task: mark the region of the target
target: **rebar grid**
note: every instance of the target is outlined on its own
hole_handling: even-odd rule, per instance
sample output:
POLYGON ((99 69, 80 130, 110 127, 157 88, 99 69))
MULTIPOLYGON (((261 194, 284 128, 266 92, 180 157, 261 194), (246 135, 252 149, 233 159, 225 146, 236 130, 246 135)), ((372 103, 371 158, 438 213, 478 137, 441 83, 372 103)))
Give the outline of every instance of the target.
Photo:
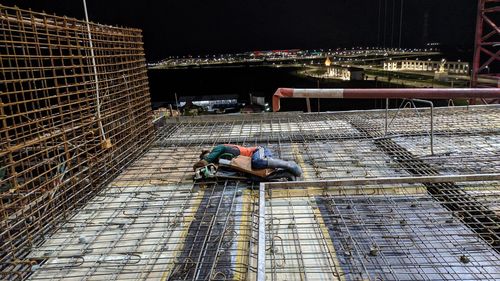
MULTIPOLYGON (((349 186, 342 186, 336 191, 310 188, 273 190, 264 199, 249 183, 221 181, 201 186, 192 183, 192 168, 201 150, 222 143, 268 146, 278 158, 296 161, 304 170, 303 180, 312 181, 345 178, 409 177, 419 171, 424 175, 449 171, 430 163, 432 159, 446 161, 446 153, 431 156, 423 146, 427 137, 425 128, 416 126, 410 134, 393 133, 389 138, 381 137, 373 122, 383 127, 384 120, 370 117, 385 116, 380 111, 337 114, 288 114, 221 117, 220 121, 206 122, 196 118, 183 119, 160 129, 158 141, 92 201, 48 241, 34 250, 29 257, 36 259, 45 256, 40 268, 33 269, 32 279, 103 278, 120 279, 207 280, 254 280, 257 275, 259 226, 267 225, 267 244, 265 248, 269 280, 312 280, 357 279, 377 280, 375 276, 385 276, 388 280, 453 279, 463 276, 465 280, 483 277, 493 279, 499 277, 492 258, 498 258, 497 245, 483 239, 499 226, 496 221, 487 221, 500 206, 498 183, 460 183, 458 194, 454 185, 443 183, 430 185, 364 186, 355 193, 349 194, 349 186), (378 243, 371 256, 351 254, 352 260, 346 259, 342 251, 351 244, 369 252, 372 240, 378 243), (266 222, 259 224, 259 202, 266 199, 266 222), (422 236, 387 238, 383 231, 405 235, 414 232, 422 236), (270 139, 261 129, 271 124, 279 124, 270 139), (355 227, 367 228, 376 234, 373 238, 355 227), (483 213, 469 212, 479 205, 484 206, 483 213), (371 211, 380 205, 379 212, 374 221, 371 211), (462 249, 451 242, 470 243, 462 249), (341 216, 345 222, 342 226, 333 220, 341 216), (329 123, 328 131, 316 125, 329 123), (456 208, 458 200, 462 209, 454 211, 449 206, 456 208), (413 154, 404 148, 405 144, 413 149, 413 154), (362 137, 352 138, 341 131, 362 137), (429 192, 437 186, 441 192, 429 192), (239 134, 229 134, 236 127, 239 134), (464 218, 479 219, 481 223, 464 218), (419 144, 412 148, 410 141, 419 144), (433 248, 443 251, 435 254, 433 248), (452 222, 441 225, 447 219, 452 222)), ((436 142, 436 151, 451 149, 460 156, 460 151, 474 151, 468 147, 477 143, 478 152, 472 152, 469 166, 491 159, 490 155, 495 152, 496 129, 477 127, 469 133, 464 132, 475 122, 474 113, 478 113, 477 118, 495 118, 497 108, 476 107, 469 109, 443 109, 442 119, 461 130, 444 135, 450 139, 436 142), (446 111, 460 111, 459 118, 446 119, 446 111), (453 138, 473 138, 475 142, 464 144, 453 138)), ((451 160, 447 163, 457 175, 468 171, 451 160)), ((398 115, 414 117, 416 113, 404 111, 398 115)), ((499 172, 494 164, 489 171, 499 172)))
POLYGON ((95 81, 86 22, 69 18, 7 7, 0 5, 0 108, 1 124, 0 197, 1 231, 0 266, 2 278, 11 279, 22 278, 30 271, 30 267, 39 261, 25 259, 26 254, 52 232, 58 223, 69 217, 74 209, 80 207, 148 147, 154 134, 151 118, 150 102, 141 31, 90 23, 90 27, 95 55, 98 81, 95 81), (96 82, 100 90, 100 100, 96 92, 96 82), (99 131, 99 122, 104 129, 99 131))
POLYGON ((192 167, 184 165, 194 160, 196 150, 183 148, 176 154, 170 150, 152 149, 135 162, 64 225, 45 243, 30 254, 30 259, 45 259, 43 266, 30 277, 35 280, 103 278, 114 280, 246 280, 255 274, 255 252, 256 241, 252 236, 257 226, 254 215, 256 197, 245 183, 224 181, 203 185, 193 184, 189 176, 192 167), (176 161, 179 155, 186 156, 176 161))
MULTIPOLYGON (((380 111, 370 111, 350 113, 315 114, 284 114, 272 116, 263 115, 239 117, 222 117, 220 121, 210 120, 189 119, 165 128, 160 135, 157 146, 180 145, 190 145, 209 146, 223 142, 251 145, 266 145, 276 152, 277 156, 289 160, 295 160, 304 169, 304 180, 375 177, 387 176, 398 177, 411 175, 470 174, 498 172, 500 167, 498 157, 498 107, 476 107, 472 108, 442 108, 437 110, 435 125, 437 136, 434 155, 429 155, 428 109, 407 109, 390 111, 390 122, 388 134, 384 136, 385 114, 380 111)), ((457 215, 460 219, 461 227, 481 245, 482 250, 498 254, 499 249, 498 224, 498 185, 488 190, 471 190, 449 183, 425 184, 425 197, 445 212, 457 215)), ((342 273, 335 270, 334 262, 329 258, 313 257, 309 256, 299 260, 290 267, 299 270, 287 272, 276 279, 307 280, 316 278, 326 280, 336 277, 342 279, 342 273), (308 264, 311 260, 320 261, 326 271, 314 272, 315 266, 308 264), (313 277, 306 278, 306 270, 312 268, 313 277)), ((434 272, 423 271, 420 277, 408 275, 390 279, 417 279, 433 278, 456 279, 457 275, 445 275, 437 277, 445 268, 434 272)), ((295 232, 289 239, 295 242, 292 248, 297 249, 304 240, 295 232)), ((374 266, 364 271, 376 275, 382 266, 374 266)), ((478 279, 462 272, 455 272, 466 279, 478 279)), ((357 276, 353 278, 373 278, 373 275, 357 276)), ((484 277, 494 280, 497 276, 488 276, 489 272, 484 277)), ((315 235, 326 236, 318 230, 315 235)), ((317 247, 322 243, 312 242, 317 247)), ((287 215, 294 210, 286 210, 287 215)), ((290 253, 282 253, 283 258, 290 253)), ((310 252, 318 252, 317 248, 310 252)), ((468 257, 461 258, 466 261, 468 257)))
MULTIPOLYGON (((250 140, 256 142, 274 142, 279 140, 288 139, 299 141, 305 140, 360 139, 373 136, 355 129, 351 124, 353 120, 365 120, 373 127, 367 128, 369 132, 383 137, 385 122, 385 110, 371 110, 366 111, 337 112, 312 114, 292 113, 256 114, 241 116, 209 116, 175 119, 167 119, 167 127, 162 130, 157 145, 163 145, 205 142, 241 142, 250 140)), ((435 108, 434 118, 435 134, 440 135, 497 134, 500 129, 499 106, 476 106, 474 107, 451 107, 435 108)), ((399 110, 395 109, 389 110, 389 123, 388 137, 405 136, 421 136, 429 134, 429 122, 430 116, 428 108, 404 108, 399 110)))
MULTIPOLYGON (((343 186, 318 189, 307 188, 307 182, 302 188, 269 188, 266 197, 266 280, 498 280, 500 276, 499 253, 490 247, 463 223, 463 218, 459 213, 449 211, 440 200, 428 194, 425 186, 418 184, 343 186)), ((486 185, 482 183, 467 184, 468 188, 480 193, 499 190, 499 182, 492 182, 486 185)), ((494 198, 495 204, 499 203, 498 193, 494 198)), ((493 224, 489 227, 499 227, 493 224)))
POLYGON ((499 106, 443 108, 435 109, 435 154, 429 155, 429 112, 425 109, 390 110, 388 133, 384 135, 385 111, 363 111, 344 113, 302 114, 295 113, 193 118, 167 121, 154 146, 145 153, 153 139, 153 130, 141 30, 111 27, 68 18, 0 6, 1 129, 0 192, 1 231, 0 266, 2 279, 13 280, 28 277, 32 279, 197 280, 253 280, 257 277, 260 232, 265 226, 268 244, 264 245, 269 280, 361 279, 376 280, 457 280, 499 280, 499 182, 361 186, 341 186, 333 189, 293 188, 270 190, 265 199, 247 182, 218 181, 200 186, 191 182, 191 167, 201 150, 222 143, 269 146, 279 158, 296 161, 304 170, 304 180, 325 180, 329 179, 499 173, 499 106), (266 222, 258 221, 263 211, 267 212, 266 222), (87 33, 87 23, 92 34, 92 44, 87 33), (92 45, 97 73, 92 62, 92 45))
POLYGON ((270 147, 278 157, 298 162, 310 178, 328 179, 350 177, 406 176, 416 170, 423 172, 438 171, 444 174, 468 174, 496 172, 500 171, 500 149, 498 133, 500 129, 500 115, 498 106, 480 107, 437 108, 435 115, 435 132, 434 155, 430 155, 429 126, 429 113, 427 109, 403 109, 396 114, 396 109, 389 113, 390 123, 388 134, 384 136, 385 111, 364 111, 341 113, 307 114, 290 113, 241 116, 222 116, 218 119, 209 117, 182 119, 163 128, 156 143, 156 147, 175 146, 189 146, 196 145, 207 148, 222 143, 230 143, 244 145, 265 145, 270 147), (390 150, 395 154, 408 150, 413 156, 408 159, 396 159, 386 151, 390 150), (384 151, 377 143, 385 140, 395 142, 384 151), (425 161, 425 166, 417 159, 425 161))

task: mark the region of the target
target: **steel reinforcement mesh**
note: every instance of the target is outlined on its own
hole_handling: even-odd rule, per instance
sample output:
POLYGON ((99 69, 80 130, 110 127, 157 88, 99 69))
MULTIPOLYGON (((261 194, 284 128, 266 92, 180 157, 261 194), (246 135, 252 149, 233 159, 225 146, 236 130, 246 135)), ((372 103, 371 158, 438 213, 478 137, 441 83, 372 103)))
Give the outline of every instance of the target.
POLYGON ((45 261, 32 268, 31 280, 218 280, 252 280, 256 269, 255 260, 257 240, 253 237, 258 223, 255 218, 258 197, 254 195, 250 185, 242 182, 226 181, 200 185, 193 183, 191 179, 180 180, 180 175, 190 173, 182 168, 192 160, 188 149, 186 158, 172 163, 176 156, 171 151, 151 149, 131 165, 95 197, 42 245, 33 249, 29 256, 34 259, 41 258, 45 261))
MULTIPOLYGON (((266 194, 266 280, 496 280, 500 278, 499 253, 471 230, 470 223, 466 222, 461 212, 450 211, 448 199, 429 194, 426 187, 421 184, 366 184, 355 186, 329 186, 325 183, 323 188, 311 188, 305 183, 301 186, 279 188, 269 185, 266 194)), ((498 182, 482 182, 478 183, 456 184, 469 190, 484 194, 491 190, 498 190, 498 182)), ((488 226, 494 228, 499 226, 492 222, 488 226)), ((466 204, 472 203, 475 199, 470 198, 466 204)))
POLYGON ((414 110, 403 110, 389 128, 388 138, 380 138, 385 112, 374 111, 303 114, 292 113, 193 117, 165 120, 166 126, 159 129, 156 143, 101 191, 42 244, 32 248, 29 259, 42 261, 32 267, 29 280, 374 280, 498 280, 500 276, 498 232, 500 206, 498 120, 499 106, 436 109, 434 156, 429 151, 428 111, 422 111, 419 119, 414 110), (205 183, 194 183, 192 166, 197 160, 201 150, 222 143, 268 146, 280 159, 296 161, 304 171, 302 182, 278 182, 259 185, 252 182, 221 179, 205 183), (438 182, 429 182, 425 177, 446 177, 438 182), (471 180, 471 173, 482 181, 471 180))
POLYGON ((1 151, 0 162, 0 259, 1 279, 21 279, 37 261, 25 258, 31 248, 39 244, 76 210, 85 203, 149 146, 154 134, 145 61, 141 31, 137 29, 120 28, 91 23, 84 21, 7 7, 0 5, 0 124, 1 151))

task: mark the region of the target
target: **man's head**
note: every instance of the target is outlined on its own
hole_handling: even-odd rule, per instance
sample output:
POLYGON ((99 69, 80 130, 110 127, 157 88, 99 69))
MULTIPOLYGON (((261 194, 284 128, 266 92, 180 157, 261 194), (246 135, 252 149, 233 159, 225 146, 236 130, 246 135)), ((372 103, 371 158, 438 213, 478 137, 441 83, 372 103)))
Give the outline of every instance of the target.
POLYGON ((202 150, 202 151, 199 157, 200 160, 203 160, 208 153, 209 155, 210 151, 208 150, 202 150))

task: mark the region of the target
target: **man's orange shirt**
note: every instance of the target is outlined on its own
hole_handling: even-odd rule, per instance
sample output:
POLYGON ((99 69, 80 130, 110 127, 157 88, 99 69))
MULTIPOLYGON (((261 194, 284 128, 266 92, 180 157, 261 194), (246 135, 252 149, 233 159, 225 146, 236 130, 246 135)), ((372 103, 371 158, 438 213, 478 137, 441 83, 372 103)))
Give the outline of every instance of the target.
POLYGON ((240 150, 240 155, 244 156, 251 157, 256 150, 257 150, 257 147, 246 147, 235 145, 229 145, 238 148, 239 152, 240 150))

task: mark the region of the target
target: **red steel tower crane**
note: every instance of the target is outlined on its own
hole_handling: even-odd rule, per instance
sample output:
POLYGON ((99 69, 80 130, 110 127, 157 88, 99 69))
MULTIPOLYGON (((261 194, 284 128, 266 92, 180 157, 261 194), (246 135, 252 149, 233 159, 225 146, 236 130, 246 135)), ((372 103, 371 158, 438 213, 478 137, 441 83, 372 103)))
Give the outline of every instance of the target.
POLYGON ((472 70, 471 85, 473 87, 500 87, 500 29, 497 23, 500 10, 500 0, 478 0, 477 18, 475 40, 475 46, 472 70))

